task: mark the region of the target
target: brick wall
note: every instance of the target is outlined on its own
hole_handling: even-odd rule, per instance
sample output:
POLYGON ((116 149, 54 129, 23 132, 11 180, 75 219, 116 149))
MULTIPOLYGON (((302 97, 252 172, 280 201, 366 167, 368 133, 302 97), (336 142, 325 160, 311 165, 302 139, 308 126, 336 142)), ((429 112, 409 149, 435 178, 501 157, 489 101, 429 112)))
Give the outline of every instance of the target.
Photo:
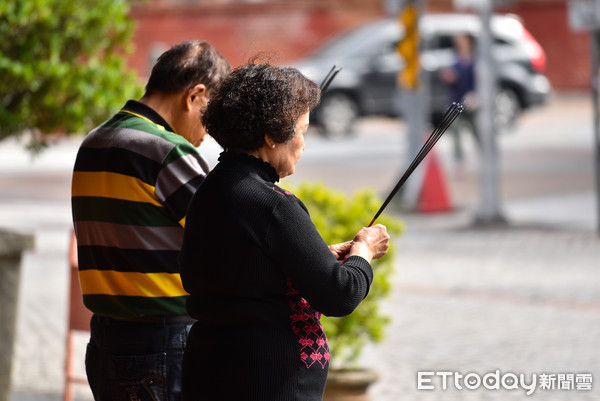
MULTIPOLYGON (((163 1, 135 2, 132 11, 132 17, 137 21, 134 39, 136 51, 129 60, 129 65, 140 73, 140 78, 144 83, 155 57, 175 43, 191 39, 205 39, 211 41, 230 62, 234 66, 240 65, 259 52, 269 52, 279 55, 279 63, 293 60, 309 52, 331 36, 358 24, 384 15, 384 0, 282 0, 257 2, 229 1, 222 0, 184 1, 163 1)), ((526 27, 544 48, 547 58, 547 74, 554 88, 558 90, 584 90, 589 88, 590 77, 589 36, 588 32, 572 32, 568 24, 567 0, 505 0, 509 5, 497 9, 498 12, 513 13, 521 17, 526 27)), ((453 0, 427 0, 428 11, 453 11, 453 0)))
POLYGON ((316 47, 332 35, 362 22, 381 16, 384 10, 378 1, 349 2, 351 6, 340 7, 340 0, 335 1, 309 1, 250 3, 234 3, 229 2, 189 3, 167 2, 135 3, 131 15, 136 21, 136 30, 134 35, 135 53, 130 57, 129 65, 140 73, 142 81, 145 81, 155 57, 174 44, 185 40, 196 39, 204 39, 209 41, 236 67, 261 51, 279 56, 278 62, 283 62, 300 57, 316 47))

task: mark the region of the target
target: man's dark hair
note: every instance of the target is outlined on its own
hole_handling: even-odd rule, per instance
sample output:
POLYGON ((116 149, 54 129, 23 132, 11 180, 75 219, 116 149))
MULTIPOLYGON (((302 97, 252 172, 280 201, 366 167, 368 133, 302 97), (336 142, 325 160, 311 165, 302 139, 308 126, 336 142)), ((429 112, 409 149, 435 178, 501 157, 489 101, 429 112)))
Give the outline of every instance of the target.
POLYGON ((237 68, 222 81, 203 114, 202 121, 208 132, 224 149, 236 151, 253 151, 263 146, 265 133, 277 143, 287 143, 294 135, 295 123, 301 115, 313 109, 320 102, 320 90, 317 84, 304 76, 296 68, 272 66, 268 64, 248 64, 237 68))
POLYGON ((181 43, 174 46, 159 57, 152 70, 151 75, 146 86, 146 95, 156 91, 164 93, 178 93, 192 88, 198 84, 205 84, 208 93, 214 89, 219 82, 231 71, 231 67, 224 57, 208 42, 195 40, 181 43))

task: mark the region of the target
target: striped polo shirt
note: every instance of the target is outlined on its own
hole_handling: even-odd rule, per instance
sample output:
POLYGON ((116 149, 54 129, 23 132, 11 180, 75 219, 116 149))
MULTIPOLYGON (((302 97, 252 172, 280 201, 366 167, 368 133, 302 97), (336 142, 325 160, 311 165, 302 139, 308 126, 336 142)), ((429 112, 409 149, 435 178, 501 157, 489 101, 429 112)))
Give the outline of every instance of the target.
POLYGON ((87 135, 78 152, 74 168, 72 187, 72 212, 78 247, 79 277, 86 307, 96 314, 121 318, 128 318, 149 315, 186 315, 185 305, 188 295, 182 287, 177 259, 181 248, 187 207, 193 194, 209 171, 208 163, 201 157, 194 146, 181 136, 176 134, 160 115, 141 102, 129 101, 115 116, 87 135))

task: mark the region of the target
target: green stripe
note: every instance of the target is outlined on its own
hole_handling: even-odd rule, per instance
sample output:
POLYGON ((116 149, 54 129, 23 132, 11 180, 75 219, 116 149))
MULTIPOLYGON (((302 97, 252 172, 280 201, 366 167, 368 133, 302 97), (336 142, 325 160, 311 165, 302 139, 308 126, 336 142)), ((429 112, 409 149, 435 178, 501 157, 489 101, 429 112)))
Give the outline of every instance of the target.
POLYGON ((122 224, 131 225, 161 227, 179 227, 178 222, 171 216, 170 216, 165 208, 146 203, 115 199, 98 197, 73 197, 72 202, 73 218, 75 222, 84 221, 95 221, 122 224))
POLYGON ((176 144, 176 146, 169 153, 163 162, 163 165, 166 166, 182 157, 190 155, 197 157, 198 153, 197 149, 190 143, 182 137, 176 134, 171 134, 167 133, 160 135, 166 137, 168 134, 168 140, 176 144))
POLYGON ((117 113, 110 119, 103 124, 102 127, 114 127, 136 129, 140 129, 146 132, 150 126, 150 131, 159 130, 156 124, 150 122, 138 117, 128 113, 117 113))
POLYGON ((180 158, 187 155, 197 155, 198 151, 191 143, 180 135, 172 132, 158 129, 154 124, 137 117, 124 113, 116 115, 110 120, 105 123, 103 127, 121 128, 139 130, 158 137, 168 142, 170 146, 175 145, 167 155, 163 161, 163 165, 167 165, 180 158))
POLYGON ((83 295, 84 305, 94 313, 99 315, 126 318, 136 317, 144 315, 182 315, 187 314, 186 307, 186 303, 188 296, 170 297, 139 297, 102 295, 97 294, 93 295, 83 295))

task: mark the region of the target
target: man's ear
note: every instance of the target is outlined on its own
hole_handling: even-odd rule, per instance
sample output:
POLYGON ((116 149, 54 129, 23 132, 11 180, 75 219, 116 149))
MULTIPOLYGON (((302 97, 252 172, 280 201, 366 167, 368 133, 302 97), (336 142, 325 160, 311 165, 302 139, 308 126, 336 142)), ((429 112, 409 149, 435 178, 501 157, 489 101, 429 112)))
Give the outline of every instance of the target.
POLYGON ((189 111, 192 109, 192 105, 201 97, 206 97, 207 92, 205 84, 198 84, 191 88, 187 91, 185 101, 187 110, 189 111))

